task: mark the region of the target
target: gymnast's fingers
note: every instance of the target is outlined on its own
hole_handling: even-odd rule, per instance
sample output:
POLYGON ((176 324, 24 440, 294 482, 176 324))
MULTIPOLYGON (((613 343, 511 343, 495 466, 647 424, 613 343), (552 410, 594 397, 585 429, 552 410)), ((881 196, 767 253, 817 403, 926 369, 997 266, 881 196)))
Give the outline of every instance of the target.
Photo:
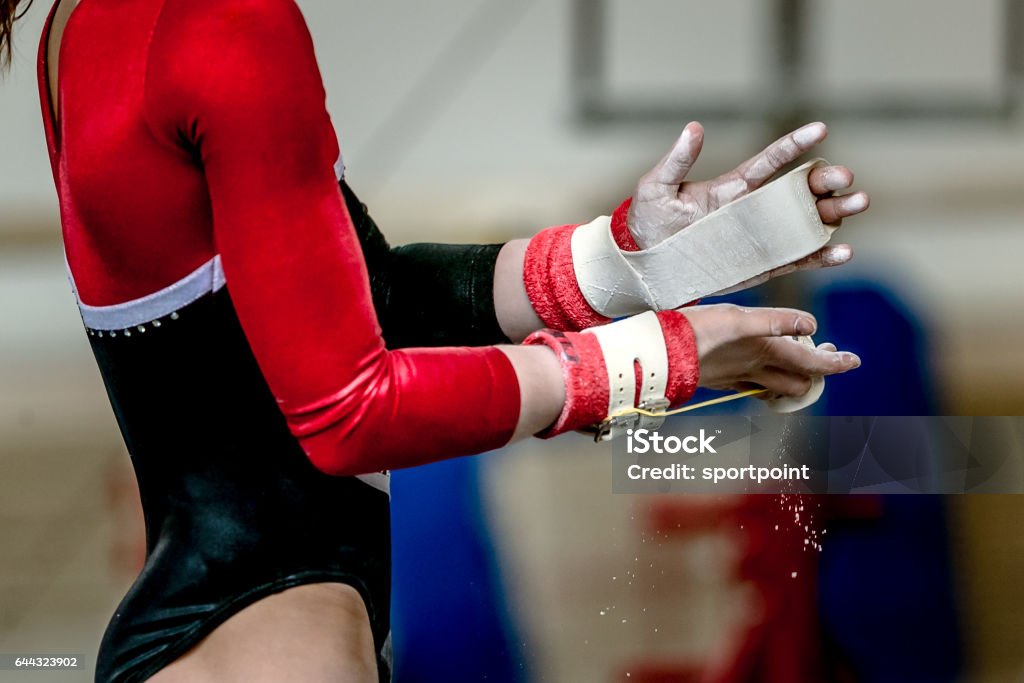
POLYGON ((736 171, 751 190, 761 186, 785 166, 824 140, 827 135, 827 128, 824 123, 816 122, 804 126, 778 139, 756 155, 737 167, 736 171))
POLYGON ((789 337, 767 340, 768 347, 765 356, 765 365, 808 376, 829 375, 846 372, 860 366, 860 359, 853 353, 822 348, 813 348, 789 337))
POLYGON ((702 148, 704 137, 703 127, 698 122, 691 122, 686 126, 670 152, 645 176, 641 183, 654 183, 664 196, 674 198, 679 190, 679 186, 684 180, 698 158, 702 148))
POLYGON ((861 191, 850 194, 836 197, 830 197, 818 200, 817 206, 821 220, 826 224, 838 224, 843 218, 852 216, 867 210, 870 205, 870 199, 867 193, 861 191))
POLYGON ((851 170, 845 166, 832 165, 816 167, 812 169, 808 177, 809 188, 816 195, 824 195, 851 187, 854 181, 854 176, 851 170))
POLYGON ((772 367, 765 367, 757 370, 751 374, 750 381, 768 390, 768 399, 777 396, 803 396, 811 389, 811 380, 808 376, 772 367))
POLYGON ((690 319, 700 342, 700 331, 707 330, 721 342, 728 343, 741 339, 757 337, 774 337, 786 335, 804 335, 813 334, 817 325, 816 321, 810 313, 794 309, 780 308, 748 308, 727 304, 718 304, 707 306, 698 306, 680 310, 690 319))
POLYGON ((851 246, 847 244, 839 244, 837 245, 829 245, 790 265, 771 271, 771 277, 775 277, 792 272, 840 266, 853 259, 853 251, 851 246))

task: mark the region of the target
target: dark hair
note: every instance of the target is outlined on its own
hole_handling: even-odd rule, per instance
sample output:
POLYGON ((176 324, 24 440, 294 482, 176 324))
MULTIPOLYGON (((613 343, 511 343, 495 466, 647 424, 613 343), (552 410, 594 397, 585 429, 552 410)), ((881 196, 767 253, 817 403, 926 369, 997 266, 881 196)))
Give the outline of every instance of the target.
POLYGON ((32 0, 28 0, 21 12, 17 12, 19 3, 23 0, 0 0, 0 71, 6 68, 11 64, 12 54, 12 31, 14 22, 21 18, 31 5, 32 0))

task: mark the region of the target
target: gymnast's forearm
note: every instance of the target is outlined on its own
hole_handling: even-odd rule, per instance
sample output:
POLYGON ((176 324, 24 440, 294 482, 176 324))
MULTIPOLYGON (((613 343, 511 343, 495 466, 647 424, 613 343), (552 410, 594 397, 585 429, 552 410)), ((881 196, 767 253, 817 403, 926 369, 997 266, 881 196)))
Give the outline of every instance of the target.
POLYGON ((511 340, 518 342, 533 332, 545 327, 544 321, 538 316, 527 293, 524 277, 524 265, 529 239, 517 239, 505 244, 497 256, 493 284, 493 295, 495 315, 504 334, 511 340))
POLYGON ((489 345, 509 342, 495 314, 495 265, 503 245, 464 245, 425 243, 391 247, 368 212, 345 181, 340 186, 366 261, 374 305, 388 348, 489 345))

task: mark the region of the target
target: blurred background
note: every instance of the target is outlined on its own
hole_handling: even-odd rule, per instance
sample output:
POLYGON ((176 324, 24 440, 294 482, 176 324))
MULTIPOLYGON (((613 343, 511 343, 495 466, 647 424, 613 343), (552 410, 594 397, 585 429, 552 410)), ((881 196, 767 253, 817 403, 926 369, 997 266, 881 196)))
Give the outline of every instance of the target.
MULTIPOLYGON (((793 277, 744 295, 742 302, 806 307, 822 321, 820 335, 862 355, 863 368, 830 384, 818 413, 838 415, 1020 415, 1024 406, 1024 116, 1019 105, 1024 67, 1024 4, 1016 0, 722 0, 452 0, 442 3, 298 0, 313 33, 350 180, 393 244, 417 241, 493 242, 610 212, 693 118, 707 128, 705 151, 691 177, 701 179, 731 168, 788 129, 819 118, 831 124, 822 155, 852 167, 873 208, 841 231, 858 256, 840 272, 793 277)), ((610 450, 570 437, 394 474, 396 680, 400 681, 902 681, 1024 681, 1024 499, 1015 496, 671 497, 611 495, 610 450)), ((142 529, 133 477, 65 278, 56 205, 38 110, 34 56, 47 2, 39 0, 18 27, 15 64, 0 90, 0 652, 95 653, 102 630, 141 562, 142 529)), ((92 680, 83 673, 53 674, 53 681, 92 680)), ((0 680, 24 680, 28 675, 0 671, 0 680)))

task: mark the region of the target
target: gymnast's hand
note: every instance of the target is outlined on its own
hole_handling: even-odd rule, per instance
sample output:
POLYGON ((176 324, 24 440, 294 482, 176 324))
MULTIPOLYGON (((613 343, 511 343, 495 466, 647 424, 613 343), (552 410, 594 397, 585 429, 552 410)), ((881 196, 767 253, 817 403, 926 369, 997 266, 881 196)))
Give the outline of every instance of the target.
MULTIPOLYGON (((732 170, 712 180, 695 182, 684 180, 698 158, 703 144, 704 131, 700 123, 690 122, 670 152, 639 181, 628 214, 628 228, 641 249, 651 247, 719 208, 761 187, 781 169, 823 141, 827 135, 827 127, 821 122, 806 125, 775 141, 759 153, 732 170)), ((848 189, 853 184, 853 174, 846 166, 822 166, 809 173, 809 187, 818 198, 817 207, 823 223, 836 225, 844 218, 863 212, 869 205, 869 196, 862 191, 835 197, 835 192, 848 189)), ((849 244, 830 245, 796 262, 761 275, 727 290, 731 292, 757 285, 771 278, 799 270, 842 265, 853 257, 849 244)))
POLYGON ((744 390, 763 387, 769 391, 758 398, 771 398, 777 396, 802 396, 811 388, 811 377, 830 375, 849 371, 860 366, 860 359, 853 353, 837 350, 833 344, 821 344, 815 350, 793 340, 791 336, 810 335, 816 331, 816 321, 810 314, 799 310, 780 308, 742 308, 727 303, 678 309, 688 319, 694 332, 700 367, 699 385, 710 388, 744 390))

